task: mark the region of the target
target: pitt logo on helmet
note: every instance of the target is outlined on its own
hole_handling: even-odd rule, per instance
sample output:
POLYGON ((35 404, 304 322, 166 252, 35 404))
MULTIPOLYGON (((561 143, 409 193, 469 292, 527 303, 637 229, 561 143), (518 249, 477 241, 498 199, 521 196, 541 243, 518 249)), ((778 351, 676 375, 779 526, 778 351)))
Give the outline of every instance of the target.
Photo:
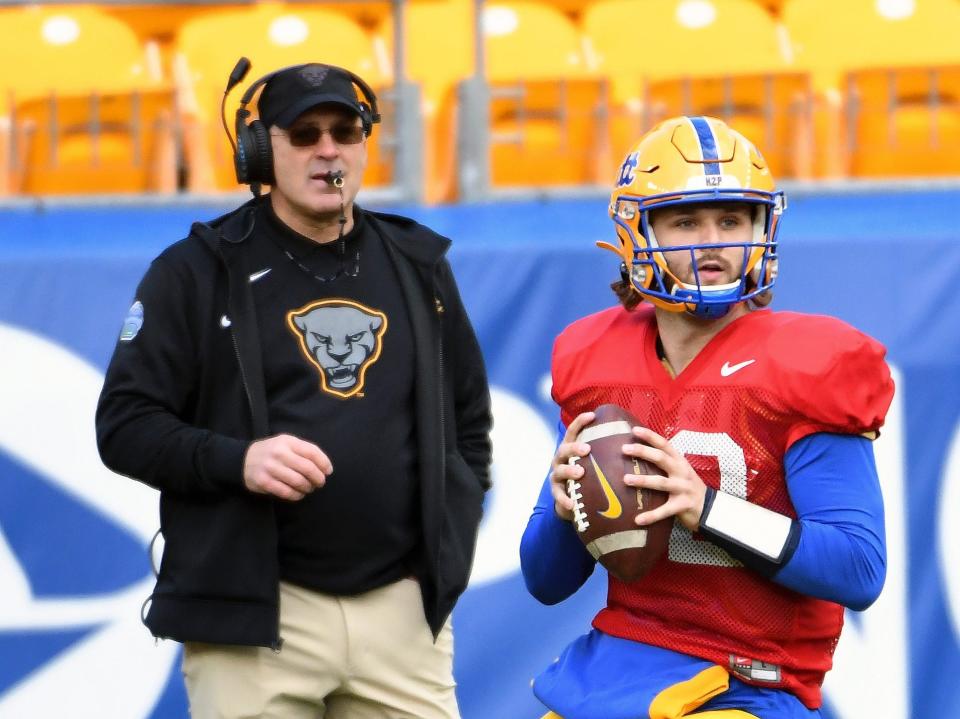
POLYGON ((677 117, 663 121, 642 137, 623 162, 610 200, 609 213, 615 224, 618 245, 600 241, 596 245, 620 255, 625 267, 624 275, 633 290, 660 308, 707 318, 721 317, 736 303, 748 301, 761 306, 769 304, 777 271, 777 234, 780 218, 786 205, 783 193, 775 190, 773 178, 761 154, 749 140, 715 117, 677 117), (733 244, 660 247, 650 223, 650 211, 670 206, 697 203, 747 203, 754 206, 752 240, 733 244), (732 246, 743 247, 744 259, 738 279, 724 285, 702 285, 696 275, 693 283, 685 283, 669 269, 666 254, 732 246))
POLYGON ((620 169, 620 173, 617 185, 619 187, 630 185, 635 181, 635 170, 637 166, 637 153, 630 153, 625 159, 620 169))

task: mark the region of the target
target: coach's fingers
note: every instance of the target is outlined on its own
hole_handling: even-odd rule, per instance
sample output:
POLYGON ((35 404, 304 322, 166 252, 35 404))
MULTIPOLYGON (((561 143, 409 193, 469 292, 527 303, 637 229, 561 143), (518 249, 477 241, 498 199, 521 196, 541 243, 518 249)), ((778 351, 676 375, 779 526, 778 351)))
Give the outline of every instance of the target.
POLYGON ((289 485, 296 491, 302 494, 310 491, 324 481, 323 474, 315 464, 299 455, 296 450, 298 446, 310 444, 290 435, 279 435, 252 442, 249 446, 244 458, 243 475, 244 484, 250 492, 277 494, 272 489, 272 482, 278 482, 289 485))
POLYGON ((301 500, 306 496, 304 492, 299 491, 290 485, 278 480, 270 479, 262 484, 263 493, 271 495, 283 500, 292 502, 301 500))
POLYGON ((324 487, 327 476, 332 470, 332 466, 329 461, 319 448, 312 444, 303 441, 303 447, 292 447, 289 456, 284 458, 287 467, 301 475, 311 485, 310 489, 324 487), (320 467, 321 456, 325 461, 321 463, 330 469, 326 471, 320 467))
POLYGON ((310 442, 294 437, 290 438, 295 441, 291 443, 290 448, 299 456, 307 460, 325 477, 329 475, 333 472, 333 466, 328 456, 316 445, 310 442))

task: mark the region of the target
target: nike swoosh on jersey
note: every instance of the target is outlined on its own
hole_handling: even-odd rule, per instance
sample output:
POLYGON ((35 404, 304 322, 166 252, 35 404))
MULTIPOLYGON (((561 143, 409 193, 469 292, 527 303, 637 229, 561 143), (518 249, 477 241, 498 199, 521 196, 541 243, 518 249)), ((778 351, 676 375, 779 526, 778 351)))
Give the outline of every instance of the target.
POLYGON ((220 324, 222 328, 229 328, 232 323, 227 315, 222 315, 220 320, 220 324))
POLYGON ((617 519, 622 513, 622 507, 620 502, 604 474, 592 456, 590 456, 590 460, 600 483, 606 499, 608 503, 608 507, 604 511, 600 512, 600 515, 610 519, 617 519))
POLYGON ((257 281, 266 275, 271 272, 272 268, 269 267, 253 273, 249 275, 249 281, 251 284, 257 281))
POLYGON ((725 362, 720 369, 720 376, 727 377, 755 362, 755 359, 750 359, 730 366, 729 362, 725 362))

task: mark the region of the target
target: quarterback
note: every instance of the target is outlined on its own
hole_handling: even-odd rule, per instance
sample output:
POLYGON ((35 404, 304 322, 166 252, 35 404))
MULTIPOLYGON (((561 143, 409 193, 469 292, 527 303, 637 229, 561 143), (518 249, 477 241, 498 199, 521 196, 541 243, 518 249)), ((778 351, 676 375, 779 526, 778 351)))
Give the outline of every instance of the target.
POLYGON ((576 459, 591 449, 576 438, 601 403, 619 404, 640 421, 623 452, 657 465, 665 475, 626 474, 626 485, 664 490, 670 498, 660 507, 637 514, 640 527, 667 517, 673 524, 668 550, 647 575, 631 583, 609 576, 607 602, 594 618, 591 630, 568 645, 559 658, 534 679, 533 690, 552 716, 567 719, 787 719, 820 717, 821 687, 842 629, 845 606, 860 611, 876 600, 884 583, 886 562, 883 505, 871 443, 877 436, 895 391, 880 343, 837 319, 768 309, 778 270, 777 232, 786 206, 759 151, 743 136, 714 117, 679 117, 662 122, 643 137, 623 161, 608 209, 616 229, 616 244, 597 243, 619 254, 621 279, 613 285, 620 304, 571 324, 556 339, 552 359, 553 397, 560 409, 560 444, 521 543, 521 564, 528 591, 541 602, 555 604, 575 593, 597 566, 575 534, 566 483, 584 475, 576 459))

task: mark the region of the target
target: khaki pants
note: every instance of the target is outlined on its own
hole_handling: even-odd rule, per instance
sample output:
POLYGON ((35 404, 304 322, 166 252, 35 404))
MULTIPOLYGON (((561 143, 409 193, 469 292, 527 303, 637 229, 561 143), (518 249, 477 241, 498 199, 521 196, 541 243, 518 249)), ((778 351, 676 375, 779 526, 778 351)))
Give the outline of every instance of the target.
POLYGON ((187 643, 184 647, 183 671, 193 719, 459 719, 452 668, 453 636, 449 620, 435 642, 424 617, 419 585, 414 579, 405 579, 355 597, 333 597, 282 582, 280 592, 282 649, 278 653, 268 648, 187 643))

